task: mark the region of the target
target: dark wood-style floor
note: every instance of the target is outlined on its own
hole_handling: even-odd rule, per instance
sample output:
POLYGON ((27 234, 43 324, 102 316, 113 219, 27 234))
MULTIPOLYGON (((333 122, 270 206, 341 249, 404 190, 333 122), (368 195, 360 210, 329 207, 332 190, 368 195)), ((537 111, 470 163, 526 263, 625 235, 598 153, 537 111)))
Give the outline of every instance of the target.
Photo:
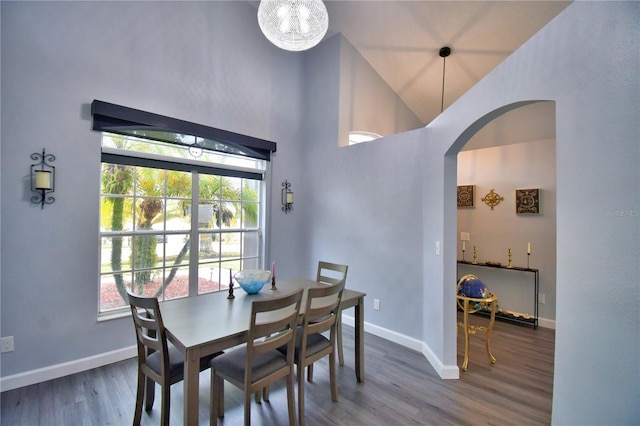
MULTIPOLYGON (((345 366, 337 368, 339 388, 339 402, 331 402, 327 358, 316 364, 313 383, 306 383, 306 421, 311 425, 550 425, 554 362, 554 330, 536 329, 496 321, 492 342, 492 351, 497 360, 495 366, 489 363, 484 346, 484 333, 472 336, 469 370, 461 373, 461 380, 441 380, 422 354, 369 334, 365 335, 365 383, 356 383, 353 365, 353 329, 344 325, 345 366)), ((3 426, 20 425, 131 425, 134 410, 136 369, 135 360, 132 359, 74 375, 2 393, 0 421, 3 426)), ((286 390, 282 384, 271 388, 270 403, 252 404, 252 425, 282 425, 287 423, 286 390)), ((243 423, 242 395, 238 389, 226 383, 225 392, 225 416, 219 423, 225 425, 238 425, 243 423)), ((201 373, 200 400, 200 425, 209 424, 209 371, 201 373)), ((182 383, 172 386, 171 424, 182 425, 182 383)), ((153 411, 148 414, 143 412, 142 425, 159 425, 160 401, 157 396, 153 411)), ((458 366, 462 363, 464 340, 461 331, 458 336, 458 366)), ((475 318, 481 324, 485 319, 475 318)))

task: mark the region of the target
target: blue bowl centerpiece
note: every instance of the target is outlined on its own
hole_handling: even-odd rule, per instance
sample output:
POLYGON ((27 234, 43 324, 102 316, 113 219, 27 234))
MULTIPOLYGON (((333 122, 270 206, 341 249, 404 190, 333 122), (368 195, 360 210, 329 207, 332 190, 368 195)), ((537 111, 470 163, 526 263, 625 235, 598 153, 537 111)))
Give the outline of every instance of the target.
POLYGON ((271 271, 267 270, 242 270, 234 274, 235 279, 243 290, 248 294, 257 294, 271 278, 271 271))

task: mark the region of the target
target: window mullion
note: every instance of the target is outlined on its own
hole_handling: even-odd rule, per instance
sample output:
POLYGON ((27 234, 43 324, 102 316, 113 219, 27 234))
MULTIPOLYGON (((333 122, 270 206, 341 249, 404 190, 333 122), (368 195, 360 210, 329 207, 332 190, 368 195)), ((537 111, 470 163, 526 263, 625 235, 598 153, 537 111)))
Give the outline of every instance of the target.
POLYGON ((191 219, 190 241, 189 272, 189 297, 198 295, 199 265, 199 234, 198 230, 199 210, 199 174, 195 170, 192 174, 191 219))

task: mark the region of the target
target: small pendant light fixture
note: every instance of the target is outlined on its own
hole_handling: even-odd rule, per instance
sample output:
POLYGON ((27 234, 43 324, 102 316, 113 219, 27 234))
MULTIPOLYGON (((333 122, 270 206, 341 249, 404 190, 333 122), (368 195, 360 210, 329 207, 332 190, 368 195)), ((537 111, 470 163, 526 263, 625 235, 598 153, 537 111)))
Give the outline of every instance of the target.
POLYGON ((261 29, 268 40, 281 49, 292 51, 301 51, 309 49, 318 44, 324 37, 328 29, 328 12, 322 0, 261 0, 258 10, 258 22, 261 29))
POLYGON ((441 114, 443 111, 444 102, 445 80, 445 75, 446 57, 448 57, 451 53, 451 48, 446 46, 441 48, 439 52, 439 56, 443 58, 443 63, 442 84, 441 109, 441 114))

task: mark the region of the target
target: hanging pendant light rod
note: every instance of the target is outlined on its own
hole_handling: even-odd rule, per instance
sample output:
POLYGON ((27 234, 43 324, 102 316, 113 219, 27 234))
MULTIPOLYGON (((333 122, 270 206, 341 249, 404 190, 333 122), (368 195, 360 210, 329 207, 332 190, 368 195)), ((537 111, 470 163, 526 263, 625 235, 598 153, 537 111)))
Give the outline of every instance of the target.
POLYGON ((445 77, 446 57, 448 57, 451 53, 451 48, 446 46, 441 48, 439 52, 439 56, 443 58, 443 63, 442 84, 441 106, 441 113, 443 112, 444 100, 445 81, 445 77))

